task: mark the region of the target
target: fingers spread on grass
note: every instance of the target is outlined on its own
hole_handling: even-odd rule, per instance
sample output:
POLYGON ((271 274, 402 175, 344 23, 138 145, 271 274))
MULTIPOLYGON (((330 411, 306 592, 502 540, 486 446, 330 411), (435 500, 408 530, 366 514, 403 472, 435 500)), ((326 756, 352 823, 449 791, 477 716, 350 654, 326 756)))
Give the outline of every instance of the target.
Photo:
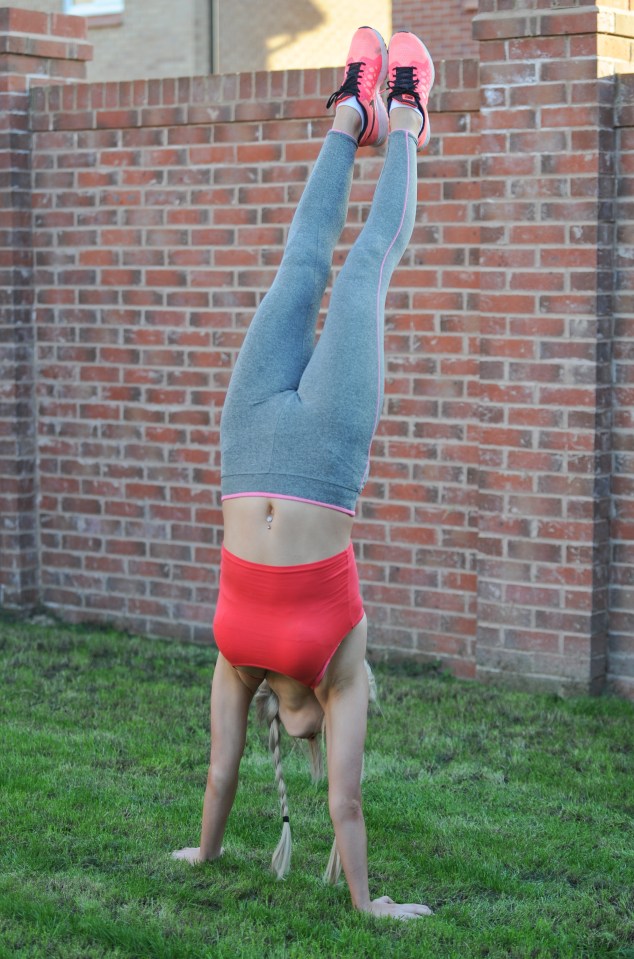
POLYGON ((371 912, 376 916, 386 917, 401 920, 406 920, 418 918, 422 916, 434 915, 432 911, 427 905, 415 903, 398 904, 394 902, 389 896, 383 896, 373 901, 371 905, 371 912))
POLYGON ((200 857, 200 851, 199 847, 191 848, 190 846, 179 850, 173 851, 171 855, 173 859, 187 861, 193 865, 201 862, 200 857))

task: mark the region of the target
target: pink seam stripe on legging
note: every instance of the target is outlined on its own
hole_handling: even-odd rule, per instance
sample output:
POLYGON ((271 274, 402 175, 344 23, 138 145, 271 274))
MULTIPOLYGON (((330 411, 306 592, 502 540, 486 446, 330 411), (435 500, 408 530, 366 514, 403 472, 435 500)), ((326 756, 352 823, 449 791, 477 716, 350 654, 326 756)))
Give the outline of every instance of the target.
MULTIPOLYGON (((380 318, 381 314, 380 302, 383 272, 387 258, 402 229, 407 208, 410 188, 409 184, 410 162, 409 151, 407 151, 407 170, 406 187, 401 218, 398 228, 383 258, 380 269, 376 301, 376 331, 377 353, 377 395, 374 424, 372 434, 373 438, 377 428, 381 411, 380 407, 381 387, 381 366, 380 362, 381 348, 380 318)), ((364 483, 369 474, 372 439, 371 439, 364 475, 364 483)), ((408 131, 403 131, 405 137, 409 136, 408 131)))

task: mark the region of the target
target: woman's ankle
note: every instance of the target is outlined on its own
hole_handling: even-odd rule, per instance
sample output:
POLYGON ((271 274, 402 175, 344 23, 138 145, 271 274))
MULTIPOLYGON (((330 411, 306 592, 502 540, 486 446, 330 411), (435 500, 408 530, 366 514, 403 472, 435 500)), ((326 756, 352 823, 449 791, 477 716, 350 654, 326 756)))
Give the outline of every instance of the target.
POLYGON ((358 111, 353 107, 349 107, 344 103, 337 107, 332 128, 334 131, 346 133, 358 140, 362 130, 362 120, 358 111))
POLYGON ((419 112, 409 107, 393 105, 389 115, 391 131, 403 129, 418 137, 424 122, 423 118, 419 112))

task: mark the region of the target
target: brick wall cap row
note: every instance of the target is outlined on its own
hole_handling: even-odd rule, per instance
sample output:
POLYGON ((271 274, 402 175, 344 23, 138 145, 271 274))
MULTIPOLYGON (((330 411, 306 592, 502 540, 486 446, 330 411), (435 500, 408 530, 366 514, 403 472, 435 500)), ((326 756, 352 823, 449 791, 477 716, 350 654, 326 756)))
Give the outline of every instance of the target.
POLYGON ((0 10, 0 32, 44 36, 51 39, 58 38, 71 38, 82 40, 87 39, 87 22, 85 18, 71 15, 28 10, 17 7, 8 7, 2 6, 0 10))
POLYGON ((5 54, 21 55, 36 58, 68 60, 91 60, 93 56, 93 46, 89 43, 81 43, 65 38, 44 38, 21 34, 0 32, 0 55, 5 54))
POLYGON ((515 10, 502 13, 478 13, 473 20, 473 35, 476 40, 482 41, 529 37, 542 37, 564 35, 595 34, 599 33, 619 35, 629 37, 634 36, 634 13, 584 8, 572 8, 540 13, 533 10, 524 12, 515 10))
MULTIPOLYGON (((569 7, 588 7, 595 8, 595 0, 479 0, 479 7, 480 11, 494 15, 501 10, 506 11, 518 10, 521 12, 527 7, 534 10, 551 10, 552 8, 569 7)), ((628 0, 613 0, 613 2, 622 4, 628 2, 628 0)))
MULTIPOLYGON (((192 78, 165 78, 158 80, 113 81, 102 83, 81 83, 38 87, 31 92, 32 130, 46 130, 120 128, 224 122, 326 117, 325 98, 332 85, 331 69, 325 78, 323 70, 302 70, 200 76, 192 78), (313 96, 284 92, 291 85, 295 89, 301 78, 305 89, 317 81, 318 92, 313 96), (279 89, 279 96, 270 95, 279 89), (240 96, 246 90, 249 96, 240 96)), ((479 109, 477 60, 441 62, 439 73, 440 82, 435 85, 430 101, 430 111, 465 112, 479 109), (456 78, 462 86, 457 97, 455 83, 442 83, 456 78)))

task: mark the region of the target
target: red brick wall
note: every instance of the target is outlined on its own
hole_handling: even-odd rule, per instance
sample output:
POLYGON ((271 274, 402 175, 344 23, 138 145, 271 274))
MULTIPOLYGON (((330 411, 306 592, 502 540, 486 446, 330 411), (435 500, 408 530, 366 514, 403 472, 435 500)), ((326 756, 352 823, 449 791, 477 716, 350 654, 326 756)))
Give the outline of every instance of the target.
MULTIPOLYGON (((482 61, 441 61, 431 105, 432 147, 420 160, 420 205, 412 244, 394 278, 388 301, 386 410, 373 450, 372 478, 360 503, 355 535, 373 652, 440 660, 459 675, 559 688, 601 689, 605 682, 634 695, 630 640, 628 458, 617 451, 629 438, 626 325, 630 310, 630 84, 596 74, 625 68, 616 55, 627 47, 597 30, 597 12, 580 8, 513 16, 487 0, 475 23, 482 61), (612 636, 609 644, 609 560, 613 561, 612 636), (610 377, 613 366, 623 386, 613 394, 610 377), (615 449, 614 492, 611 499, 612 443, 615 449), (621 239, 613 245, 615 214, 621 239)), ((40 88, 31 99, 36 391, 40 561, 37 595, 45 605, 71 621, 102 619, 147 634, 202 640, 210 639, 220 541, 218 422, 225 389, 245 329, 279 262, 288 223, 328 123, 322 108, 339 75, 329 70, 40 88)), ((366 218, 382 157, 361 150, 340 261, 366 218)))
MULTIPOLYGON (((34 111, 34 243, 36 254, 43 602, 75 619, 104 615, 141 632, 208 639, 213 611, 220 539, 218 420, 230 371, 251 313, 273 278, 290 218, 329 123, 322 106, 337 80, 334 70, 314 72, 112 84, 38 91, 34 111)), ((469 222, 478 192, 471 167, 477 146, 470 113, 478 107, 475 63, 448 65, 440 74, 435 105, 448 108, 434 117, 435 147, 421 162, 420 209, 413 244, 395 278, 388 302, 388 402, 376 445, 372 476, 360 507, 356 536, 374 647, 442 656, 459 672, 473 675, 475 618, 474 440, 475 322, 467 302, 475 281, 469 222)), ((370 150, 361 152, 340 259, 361 228, 383 160, 370 150)))
POLYGON ((483 200, 480 217, 488 232, 481 249, 481 392, 489 425, 481 434, 479 610, 478 659, 480 672, 505 670, 567 676, 583 684, 589 676, 600 685, 605 675, 609 517, 609 323, 611 271, 600 271, 609 244, 607 215, 599 198, 612 191, 603 136, 611 136, 608 116, 602 115, 596 65, 596 14, 575 17, 543 14, 534 30, 520 11, 515 18, 477 17, 476 34, 481 42, 482 125, 483 200))
POLYGON ((423 39, 435 62, 445 59, 458 59, 479 57, 479 45, 472 35, 472 21, 478 10, 478 0, 393 0, 392 9, 393 30, 411 30, 423 39))
POLYGON ((479 675, 504 671, 565 677, 600 690, 611 675, 609 584, 613 398, 611 361, 614 270, 614 156, 617 145, 614 126, 615 72, 631 69, 631 42, 613 33, 632 33, 632 17, 605 19, 586 4, 564 11, 542 1, 528 14, 522 4, 497 3, 485 0, 474 25, 481 52, 483 200, 481 213, 491 238, 482 235, 481 272, 482 388, 489 420, 497 425, 481 443, 480 553, 477 655, 479 675))
POLYGON ((37 475, 36 471, 37 445, 34 405, 35 358, 33 312, 31 210, 31 139, 29 127, 29 90, 39 82, 82 78, 89 47, 81 41, 85 38, 84 20, 0 7, 0 605, 16 606, 33 605, 38 597, 37 475))

